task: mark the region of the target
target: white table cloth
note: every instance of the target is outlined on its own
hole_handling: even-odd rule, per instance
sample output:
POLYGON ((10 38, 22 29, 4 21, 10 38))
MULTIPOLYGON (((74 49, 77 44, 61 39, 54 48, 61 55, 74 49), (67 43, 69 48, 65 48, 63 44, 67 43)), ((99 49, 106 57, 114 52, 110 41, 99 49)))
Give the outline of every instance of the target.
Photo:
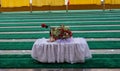
POLYGON ((61 63, 66 62, 70 63, 85 62, 85 59, 92 58, 91 51, 90 53, 89 47, 85 39, 83 38, 72 38, 69 40, 70 39, 66 40, 58 40, 55 42, 48 42, 47 43, 48 39, 43 38, 41 39, 37 39, 33 45, 32 49, 32 53, 31 54, 32 58, 41 62, 46 63, 61 63))

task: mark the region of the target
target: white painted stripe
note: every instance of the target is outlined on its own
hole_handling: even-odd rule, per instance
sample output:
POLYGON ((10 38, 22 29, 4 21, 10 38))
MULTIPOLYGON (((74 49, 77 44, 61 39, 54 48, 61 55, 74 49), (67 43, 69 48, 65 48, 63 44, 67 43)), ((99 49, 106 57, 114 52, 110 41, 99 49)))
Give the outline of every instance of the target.
POLYGON ((29 31, 31 32, 0 32, 0 34, 32 34, 39 33, 37 34, 42 33, 49 33, 49 31, 41 31, 35 32, 37 31, 33 32, 29 31))
POLYGON ((97 30, 99 31, 71 31, 74 33, 98 33, 102 32, 100 33, 105 32, 120 32, 120 30, 101 30, 103 31, 99 30, 101 31, 97 30))
POLYGON ((115 18, 117 17, 115 17, 113 18, 56 18, 46 19, 48 18, 44 19, 43 18, 37 19, 10 19, 0 20, 1 21, 20 21, 24 20, 31 21, 29 20, 36 21, 48 21, 46 20, 55 21, 57 20, 58 21, 63 21, 72 20, 72 21, 76 20, 74 21, 79 20, 87 20, 85 21, 92 20, 108 20, 109 19, 114 20, 118 19, 118 20, 120 20, 120 19, 117 18, 119 17, 115 18))
POLYGON ((96 50, 91 50, 92 54, 120 54, 120 49, 98 49, 96 50))
POLYGON ((45 18, 47 19, 50 18, 48 19, 55 18, 103 18, 101 17, 106 18, 111 18, 109 17, 113 18, 116 17, 114 18, 119 18, 120 15, 116 14, 118 15, 104 15, 106 16, 94 15, 92 13, 92 16, 78 15, 73 16, 67 15, 53 16, 42 16, 38 15, 32 16, 34 15, 29 15, 25 16, 27 15, 23 16, 16 16, 18 17, 14 16, 10 17, 12 16, 4 16, 1 18, 8 18, 15 19, 13 18, 18 19, 22 19, 20 18, 24 19, 28 19, 26 18, 31 19, 29 18, 34 19, 38 19, 36 18, 40 19, 44 18, 43 19, 45 18))
MULTIPOLYGON (((120 54, 120 49, 98 49, 100 50, 96 49, 98 50, 90 50, 92 54, 120 54)), ((0 55, 9 54, 9 55, 12 54, 31 54, 32 50, 0 50, 0 55)))
MULTIPOLYGON (((8 12, 3 12, 2 16, 11 16, 11 15, 15 14, 16 16, 39 16, 42 15, 42 16, 45 15, 45 16, 48 16, 48 13, 49 15, 54 15, 54 16, 67 16, 66 12, 65 12, 65 10, 61 10, 61 11, 59 10, 58 11, 51 10, 51 12, 48 11, 34 11, 31 15, 27 10, 26 12, 24 11, 24 12, 10 12, 8 13, 8 12)), ((92 11, 87 11, 88 10, 84 11, 84 10, 78 10, 76 11, 76 10, 74 11, 74 10, 69 10, 69 13, 68 13, 69 15, 68 16, 72 16, 72 15, 74 16, 77 15, 77 16, 112 16, 113 15, 119 16, 120 15, 120 11, 112 11, 112 12, 111 11, 106 11, 106 12, 104 12, 102 10, 99 10, 99 11, 94 11, 92 10, 92 11), (114 13, 113 13, 114 12, 114 13), (72 13, 72 14, 71 13, 72 13)))
MULTIPOLYGON (((120 26, 120 25, 75 25, 71 26, 72 25, 66 27, 111 27, 116 26, 120 26)), ((11 26, 7 27, 9 26, 5 27, 0 27, 1 28, 40 28, 42 26, 31 26, 27 25, 29 26, 11 26)), ((53 27, 59 27, 57 26, 50 26, 53 27)))
MULTIPOLYGON (((38 21, 34 22, 19 22, 21 21, 17 22, 1 22, 0 24, 35 24, 35 23, 39 24, 43 23, 54 24, 58 23, 58 24, 62 23, 66 24, 64 23, 72 23, 70 24, 75 23, 73 24, 78 23, 92 23, 90 22, 94 23, 98 23, 98 22, 104 23, 108 22, 109 24, 109 22, 116 23, 114 22, 120 23, 120 20, 114 20, 104 21, 106 20, 102 21, 104 20, 96 21, 72 21, 68 20, 70 21, 63 21, 59 22, 61 21, 55 22, 36 22, 38 21)), ((99 25, 100 24, 98 24, 98 25, 99 25)))
POLYGON ((31 54, 31 50, 0 50, 0 55, 7 54, 31 54))
POLYGON ((87 41, 120 41, 120 38, 86 38, 87 41))
POLYGON ((34 42, 38 39, 0 39, 0 42, 34 42))
MULTIPOLYGON (((34 42, 38 39, 0 39, 0 42, 34 42)), ((88 41, 120 41, 120 38, 84 38, 88 41)), ((44 38, 44 37, 43 36, 43 38, 44 38)), ((49 39, 48 38, 48 40, 49 40, 49 39)))
MULTIPOLYGON (((28 31, 30 32, 0 32, 0 34, 35 34, 39 33, 37 34, 42 33, 47 33, 48 35, 49 31, 37 31, 39 32, 35 31, 34 32, 28 31)), ((104 30, 100 31, 71 31, 74 33, 100 33, 107 32, 105 33, 112 32, 114 33, 115 32, 120 32, 120 30, 104 30)))

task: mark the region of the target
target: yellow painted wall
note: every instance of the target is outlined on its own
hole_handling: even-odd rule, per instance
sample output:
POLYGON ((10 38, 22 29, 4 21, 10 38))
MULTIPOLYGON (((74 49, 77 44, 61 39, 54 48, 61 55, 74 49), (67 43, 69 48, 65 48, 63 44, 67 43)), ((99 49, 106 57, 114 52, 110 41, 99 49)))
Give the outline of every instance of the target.
POLYGON ((51 0, 51 5, 54 6, 58 6, 66 4, 65 3, 65 1, 63 0, 51 0))
MULTIPOLYGON (((2 7, 18 7, 25 6, 29 6, 29 0, 1 0, 1 2, 0 2, 2 7)), ((56 6, 60 6, 65 5, 65 0, 33 0, 33 1, 32 5, 35 6, 43 6, 47 5, 56 6)), ((85 4, 92 4, 101 5, 101 0, 70 0, 70 5, 77 5, 82 4, 80 5, 85 4)), ((120 0, 105 0, 105 4, 120 4, 120 0)))
POLYGON ((105 0, 105 3, 108 4, 120 4, 120 0, 105 0))
POLYGON ((105 0, 105 4, 112 4, 110 3, 114 0, 105 0))
POLYGON ((25 6, 29 6, 29 0, 1 0, 1 6, 4 7, 18 7, 25 6))
POLYGON ((43 6, 47 5, 56 6, 64 5, 65 0, 64 2, 64 0, 33 0, 33 1, 32 5, 35 6, 43 6))
MULTIPOLYGON (((101 4, 101 0, 70 0, 70 4, 95 4, 100 5, 101 4)), ((105 0, 105 4, 120 4, 120 0, 105 0)))
POLYGON ((120 4, 120 0, 114 0, 114 4, 120 4))
POLYGON ((101 1, 99 0, 70 0, 70 4, 75 4, 73 5, 80 4, 101 4, 101 1))
POLYGON ((32 3, 33 1, 32 5, 34 6, 38 6, 49 5, 49 0, 33 0, 32 3))

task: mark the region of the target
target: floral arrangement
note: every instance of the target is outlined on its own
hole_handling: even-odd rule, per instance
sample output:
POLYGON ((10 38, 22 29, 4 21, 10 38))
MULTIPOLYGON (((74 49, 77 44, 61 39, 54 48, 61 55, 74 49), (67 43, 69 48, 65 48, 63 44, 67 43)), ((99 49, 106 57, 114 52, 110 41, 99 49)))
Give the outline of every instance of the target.
MULTIPOLYGON (((60 27, 51 27, 50 30, 50 35, 51 39, 49 40, 54 41, 58 39, 66 39, 72 37, 72 33, 70 29, 68 29, 70 28, 63 25, 58 26, 60 27)), ((49 27, 45 24, 41 24, 41 27, 46 28, 47 28, 49 27)))

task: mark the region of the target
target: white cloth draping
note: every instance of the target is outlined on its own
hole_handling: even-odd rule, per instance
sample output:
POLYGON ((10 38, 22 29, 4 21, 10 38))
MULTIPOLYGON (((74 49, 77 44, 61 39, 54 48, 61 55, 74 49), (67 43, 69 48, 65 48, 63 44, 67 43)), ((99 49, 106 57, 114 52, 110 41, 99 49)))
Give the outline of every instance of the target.
POLYGON ((85 39, 83 38, 71 38, 71 41, 67 42, 69 41, 65 42, 67 40, 65 40, 62 42, 57 42, 61 40, 59 40, 55 42, 48 42, 47 43, 48 39, 43 38, 41 39, 37 39, 33 45, 32 49, 32 53, 31 54, 32 58, 41 62, 46 63, 61 63, 66 62, 70 63, 85 62, 85 59, 92 58, 91 51, 90 53, 89 47, 85 39))

